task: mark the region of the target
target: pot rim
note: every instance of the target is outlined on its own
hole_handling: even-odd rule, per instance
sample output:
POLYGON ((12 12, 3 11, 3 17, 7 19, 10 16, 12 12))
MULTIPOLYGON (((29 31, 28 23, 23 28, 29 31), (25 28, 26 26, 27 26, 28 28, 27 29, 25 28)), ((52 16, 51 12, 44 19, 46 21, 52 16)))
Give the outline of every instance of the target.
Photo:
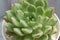
MULTIPOLYGON (((2 35, 4 40, 6 40, 6 38, 3 31, 4 31, 3 27, 4 29, 3 25, 5 21, 4 19, 2 22, 2 35)), ((54 15, 58 20, 60 26, 60 20, 58 16, 57 16, 55 12, 54 15)), ((58 35, 56 40, 58 40, 60 35, 60 31, 59 29, 58 35)))

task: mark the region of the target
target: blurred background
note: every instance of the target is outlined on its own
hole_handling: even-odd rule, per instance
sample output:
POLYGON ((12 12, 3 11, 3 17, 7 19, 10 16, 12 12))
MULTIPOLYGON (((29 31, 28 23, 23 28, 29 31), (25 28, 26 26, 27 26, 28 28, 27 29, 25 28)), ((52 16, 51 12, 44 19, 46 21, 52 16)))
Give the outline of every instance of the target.
MULTIPOLYGON (((0 0, 0 40, 4 40, 3 39, 1 32, 1 23, 3 19, 4 14, 5 16, 5 11, 10 9, 10 4, 18 1, 16 0, 0 0)), ((48 0, 49 6, 51 7, 55 7, 55 12, 58 16, 60 19, 60 0, 48 0)))

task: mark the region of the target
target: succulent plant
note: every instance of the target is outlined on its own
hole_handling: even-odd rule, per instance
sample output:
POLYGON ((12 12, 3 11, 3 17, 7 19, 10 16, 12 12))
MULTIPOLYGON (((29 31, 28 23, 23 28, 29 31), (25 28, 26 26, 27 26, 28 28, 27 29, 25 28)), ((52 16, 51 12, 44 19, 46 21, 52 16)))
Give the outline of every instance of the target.
POLYGON ((48 5, 47 0, 18 0, 18 3, 15 3, 11 5, 11 9, 7 11, 6 12, 6 16, 4 18, 6 22, 7 33, 8 31, 9 33, 9 35, 15 34, 12 36, 14 36, 14 40, 51 40, 51 35, 55 34, 57 31, 56 27, 57 19, 53 16, 54 12, 54 8, 52 7, 48 7, 48 5))

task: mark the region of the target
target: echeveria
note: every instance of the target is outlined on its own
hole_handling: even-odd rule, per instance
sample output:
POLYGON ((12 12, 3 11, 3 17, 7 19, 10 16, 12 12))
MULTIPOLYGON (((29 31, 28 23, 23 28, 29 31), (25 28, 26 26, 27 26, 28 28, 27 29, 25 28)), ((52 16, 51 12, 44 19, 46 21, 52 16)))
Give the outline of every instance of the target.
MULTIPOLYGON (((15 3, 11 5, 11 9, 7 11, 6 12, 6 16, 4 18, 6 22, 6 24, 7 32, 11 33, 12 36, 12 33, 15 34, 13 35, 15 40, 51 40, 51 35, 55 34, 57 31, 56 27, 57 19, 53 17, 54 12, 54 8, 52 7, 48 7, 48 5, 47 0, 18 0, 18 3, 15 3)), ((9 34, 8 33, 8 35, 9 35, 9 34)))

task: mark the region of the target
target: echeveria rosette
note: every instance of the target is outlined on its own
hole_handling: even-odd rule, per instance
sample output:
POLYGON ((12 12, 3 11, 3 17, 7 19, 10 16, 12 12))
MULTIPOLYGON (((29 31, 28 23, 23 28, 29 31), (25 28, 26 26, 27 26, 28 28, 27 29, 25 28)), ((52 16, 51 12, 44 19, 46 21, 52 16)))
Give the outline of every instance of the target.
POLYGON ((13 34, 15 40, 50 40, 51 39, 51 35, 55 34, 57 31, 56 26, 57 20, 54 16, 53 18, 54 10, 54 8, 52 7, 48 7, 48 5, 47 0, 18 0, 18 3, 15 3, 11 5, 11 9, 7 11, 6 12, 6 16, 4 18, 6 22, 7 33, 8 31, 9 33, 7 34, 12 35, 13 32, 14 36, 13 34), (10 32, 11 34, 9 34, 10 32))

